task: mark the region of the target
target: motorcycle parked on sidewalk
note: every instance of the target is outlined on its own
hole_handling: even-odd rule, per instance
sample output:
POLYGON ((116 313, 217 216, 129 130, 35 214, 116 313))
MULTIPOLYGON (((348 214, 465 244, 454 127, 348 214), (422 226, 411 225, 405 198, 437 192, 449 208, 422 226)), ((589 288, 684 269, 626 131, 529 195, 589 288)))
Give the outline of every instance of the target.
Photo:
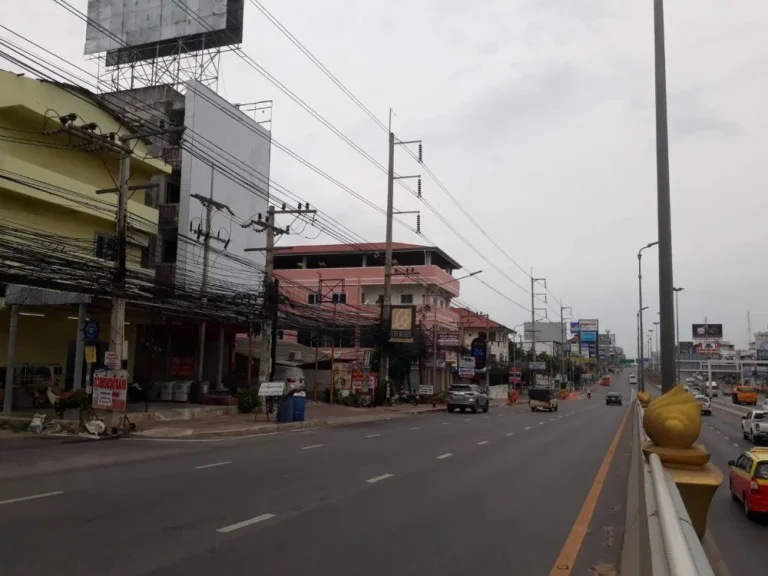
POLYGON ((395 404, 399 405, 406 404, 411 404, 415 406, 419 404, 419 395, 409 391, 405 391, 401 390, 397 395, 394 400, 395 404))

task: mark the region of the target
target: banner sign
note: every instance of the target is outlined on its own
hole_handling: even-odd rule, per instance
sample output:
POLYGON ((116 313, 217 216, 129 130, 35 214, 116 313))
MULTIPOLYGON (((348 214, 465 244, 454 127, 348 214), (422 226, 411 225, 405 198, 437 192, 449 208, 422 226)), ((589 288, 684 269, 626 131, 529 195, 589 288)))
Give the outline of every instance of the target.
POLYGON ((583 343, 593 343, 597 341, 597 332, 588 332, 582 331, 580 334, 580 341, 583 343))
POLYGON ((461 356, 459 359, 459 368, 470 369, 474 371, 475 363, 475 358, 472 356, 461 356))
POLYGON ((285 387, 285 381, 278 381, 276 382, 263 382, 260 386, 258 392, 258 396, 279 396, 283 395, 285 387))
POLYGON ((536 362, 529 362, 528 365, 529 369, 533 371, 545 371, 546 369, 546 362, 534 361, 536 362))
POLYGON ((390 331, 389 342, 396 343, 413 343, 414 339, 415 321, 415 306, 390 306, 390 331))
POLYGON ((608 347, 612 345, 612 343, 611 334, 599 334, 598 337, 598 341, 601 347, 608 347))
POLYGON ((119 412, 125 412, 127 400, 127 390, 128 386, 126 370, 117 370, 113 371, 108 371, 94 376, 92 407, 99 410, 105 410, 119 412))
POLYGON ((465 368, 459 367, 458 370, 458 376, 461 378, 470 378, 474 377, 475 373, 474 368, 465 368))
POLYGON ((426 384, 422 384, 420 385, 419 386, 419 395, 433 395, 433 386, 431 385, 426 384))
POLYGON ((445 332, 438 332, 438 347, 447 348, 453 348, 459 346, 459 331, 447 331, 445 332))

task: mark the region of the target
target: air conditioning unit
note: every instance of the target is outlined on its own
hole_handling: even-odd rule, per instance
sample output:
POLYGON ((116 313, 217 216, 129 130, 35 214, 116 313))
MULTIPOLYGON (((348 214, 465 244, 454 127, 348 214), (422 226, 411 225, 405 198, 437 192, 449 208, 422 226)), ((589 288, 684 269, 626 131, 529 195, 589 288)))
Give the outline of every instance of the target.
POLYGON ((289 360, 292 361, 300 361, 302 358, 302 354, 299 350, 295 352, 290 352, 289 355, 289 360))

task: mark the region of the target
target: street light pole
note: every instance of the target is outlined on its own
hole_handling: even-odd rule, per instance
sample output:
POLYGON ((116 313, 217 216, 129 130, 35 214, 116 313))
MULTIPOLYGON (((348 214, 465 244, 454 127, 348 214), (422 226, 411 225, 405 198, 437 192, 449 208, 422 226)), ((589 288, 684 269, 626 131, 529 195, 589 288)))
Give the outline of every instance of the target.
MULTIPOLYGON (((638 279, 639 301, 639 330, 642 340, 642 335, 644 334, 643 325, 643 312, 647 307, 643 308, 642 293, 642 252, 647 249, 657 245, 658 241, 649 243, 640 249, 637 254, 638 262, 638 279)), ((645 384, 644 377, 645 373, 644 360, 644 351, 641 345, 639 376, 640 382, 639 391, 645 391, 645 384)))
POLYGON ((655 72, 656 130, 657 176, 657 213, 659 248, 659 300, 661 319, 661 345, 663 349, 661 369, 661 378, 662 394, 669 391, 675 386, 675 363, 674 359, 675 333, 673 287, 672 237, 668 137, 664 18, 663 0, 654 0, 655 72))
POLYGON ((660 323, 661 322, 657 321, 653 323, 656 327, 655 332, 656 347, 657 357, 657 367, 660 363, 660 359, 661 360, 660 356, 659 341, 659 330, 658 328, 660 323))
POLYGON ((679 301, 678 296, 679 292, 683 291, 685 289, 682 287, 675 287, 673 289, 675 296, 675 312, 676 316, 675 320, 676 330, 676 379, 678 386, 681 382, 680 373, 680 349, 679 326, 679 301))

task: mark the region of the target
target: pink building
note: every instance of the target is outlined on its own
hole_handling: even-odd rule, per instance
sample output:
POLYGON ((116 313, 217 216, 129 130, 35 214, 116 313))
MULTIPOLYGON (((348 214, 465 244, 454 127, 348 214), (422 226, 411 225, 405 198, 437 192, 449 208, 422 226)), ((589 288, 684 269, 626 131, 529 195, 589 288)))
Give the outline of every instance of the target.
MULTIPOLYGON (((385 243, 376 243, 359 246, 342 244, 282 247, 275 249, 275 275, 281 279, 281 291, 297 303, 323 307, 324 311, 332 310, 344 315, 345 320, 363 327, 377 324, 384 292, 384 267, 385 243)), ((392 304, 410 304, 416 306, 417 320, 430 330, 435 323, 440 331, 458 331, 458 316, 450 305, 451 299, 459 295, 459 283, 451 274, 462 266, 437 247, 400 243, 393 243, 392 304)), ((338 337, 336 359, 355 359, 355 346, 348 338, 338 337)), ((312 335, 285 330, 282 337, 287 340, 297 339, 301 343, 313 346, 312 335)), ((374 347, 364 336, 358 347, 360 360, 365 350, 374 347)), ((326 340, 320 343, 325 352, 330 348, 330 342, 326 340)))

